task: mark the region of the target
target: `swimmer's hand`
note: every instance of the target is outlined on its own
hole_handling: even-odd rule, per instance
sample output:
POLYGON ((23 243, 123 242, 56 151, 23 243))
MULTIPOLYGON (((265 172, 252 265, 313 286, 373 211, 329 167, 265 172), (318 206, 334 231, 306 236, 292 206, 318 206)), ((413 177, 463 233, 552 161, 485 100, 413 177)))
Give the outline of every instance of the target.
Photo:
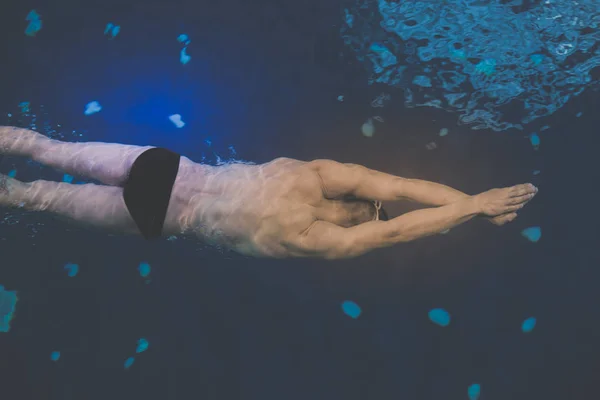
POLYGON ((502 226, 508 223, 513 221, 517 217, 517 213, 516 212, 512 212, 512 213, 505 214, 494 217, 484 217, 484 219, 497 226, 502 226))
POLYGON ((492 218, 491 222, 496 224, 509 222, 517 216, 509 216, 522 208, 529 201, 534 197, 537 192, 537 188, 531 184, 522 184, 506 188, 492 189, 474 196, 475 203, 480 214, 492 218))

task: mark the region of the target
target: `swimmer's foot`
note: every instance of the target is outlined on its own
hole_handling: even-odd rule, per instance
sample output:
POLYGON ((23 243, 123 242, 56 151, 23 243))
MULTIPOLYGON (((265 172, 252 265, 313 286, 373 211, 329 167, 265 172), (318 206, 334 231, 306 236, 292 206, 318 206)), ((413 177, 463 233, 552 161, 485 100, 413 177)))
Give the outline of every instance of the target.
POLYGON ((19 203, 16 198, 18 190, 23 183, 17 180, 3 174, 0 174, 0 207, 14 207, 19 203))
POLYGON ((492 189, 474 196, 475 204, 476 202, 480 214, 493 218, 508 214, 515 213, 534 197, 538 189, 531 184, 520 184, 508 188, 492 189))
POLYGON ((40 143, 46 142, 48 138, 36 132, 23 128, 8 126, 0 126, 0 154, 30 157, 37 147, 38 148, 40 143), (40 139, 44 139, 41 142, 40 139))

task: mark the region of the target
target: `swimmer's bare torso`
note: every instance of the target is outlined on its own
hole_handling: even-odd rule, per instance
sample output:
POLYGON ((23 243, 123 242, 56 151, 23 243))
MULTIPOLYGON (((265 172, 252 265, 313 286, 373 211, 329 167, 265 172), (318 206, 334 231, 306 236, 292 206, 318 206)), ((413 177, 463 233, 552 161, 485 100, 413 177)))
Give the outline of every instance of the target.
MULTIPOLYGON (((301 235, 316 221, 320 220, 347 227, 374 220, 376 216, 376 209, 372 201, 367 199, 337 199, 325 197, 321 179, 313 163, 286 158, 279 158, 261 165, 232 164, 215 167, 196 164, 188 173, 181 173, 173 189, 172 201, 179 197, 190 200, 185 209, 171 214, 184 216, 185 231, 194 233, 205 242, 231 249, 243 255, 280 258, 306 255, 288 244, 290 238, 301 235), (196 192, 190 196, 189 190, 196 192)), ((166 226, 173 223, 167 214, 166 226)))
POLYGON ((337 259, 356 257, 378 248, 387 247, 442 232, 478 216, 483 216, 496 225, 503 225, 514 220, 518 211, 532 199, 538 190, 532 184, 522 184, 504 188, 493 189, 471 196, 441 184, 391 175, 354 164, 345 164, 330 160, 317 160, 305 162, 287 158, 279 158, 262 165, 233 164, 219 167, 192 164, 180 171, 174 186, 164 227, 171 231, 174 223, 180 231, 195 234, 204 241, 227 248, 247 256, 280 258, 293 257, 310 257, 337 259), (379 220, 375 201, 395 201, 405 199, 435 207, 410 212, 387 221, 379 220), (173 217, 178 214, 180 223, 176 224, 173 217))

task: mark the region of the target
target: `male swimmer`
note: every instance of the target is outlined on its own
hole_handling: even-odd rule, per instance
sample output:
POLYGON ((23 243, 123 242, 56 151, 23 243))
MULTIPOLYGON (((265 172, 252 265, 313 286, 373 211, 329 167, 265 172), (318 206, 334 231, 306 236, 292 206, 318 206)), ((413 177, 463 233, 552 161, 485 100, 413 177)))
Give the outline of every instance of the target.
POLYGON ((86 143, 61 142, 27 129, 12 127, 0 127, 0 154, 24 156, 72 175, 90 178, 103 184, 73 184, 40 180, 27 183, 0 174, 0 207, 19 207, 32 211, 44 211, 85 225, 125 234, 137 234, 149 239, 165 236, 194 234, 204 241, 222 246, 247 256, 280 258, 293 257, 317 257, 327 259, 339 259, 355 257, 373 250, 439 233, 479 216, 487 217, 494 224, 503 225, 514 220, 518 211, 536 195, 538 189, 531 184, 521 184, 510 187, 493 189, 471 196, 441 184, 391 175, 354 164, 346 164, 323 159, 306 162, 281 157, 261 165, 234 164, 216 167, 196 163, 187 158, 162 148, 92 142, 86 143), (432 207, 414 211, 389 219, 381 207, 381 201, 411 200, 432 207))

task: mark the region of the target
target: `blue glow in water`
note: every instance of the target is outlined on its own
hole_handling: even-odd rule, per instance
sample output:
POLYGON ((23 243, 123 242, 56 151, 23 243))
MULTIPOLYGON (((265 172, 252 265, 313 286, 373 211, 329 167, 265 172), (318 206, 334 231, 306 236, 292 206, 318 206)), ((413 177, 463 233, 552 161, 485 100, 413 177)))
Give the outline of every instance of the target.
POLYGON ((534 242, 538 242, 540 239, 542 235, 541 228, 537 226, 533 227, 531 227, 524 229, 521 233, 521 235, 528 239, 529 241, 534 242))
POLYGON ((129 357, 124 363, 124 367, 125 369, 129 369, 133 364, 135 360, 135 358, 133 357, 129 357))
POLYGON ((16 306, 18 299, 16 291, 8 291, 0 284, 0 332, 9 332, 10 328, 10 323, 13 317, 16 306))
POLYGON ((63 177, 62 181, 68 183, 72 183, 74 177, 73 176, 68 174, 64 174, 63 177))
POLYGON ((25 34, 32 37, 36 35, 37 32, 41 30, 42 26, 42 23, 40 15, 35 11, 37 10, 31 10, 26 17, 26 21, 30 21, 25 31, 25 34))
POLYGON ((532 145, 536 151, 539 147, 541 142, 540 138, 536 133, 532 133, 529 137, 532 145))
POLYGON ((351 28, 352 28, 354 21, 354 17, 353 15, 349 13, 348 9, 346 9, 344 10, 345 16, 345 21, 347 25, 351 28))
POLYGON ((40 16, 35 9, 33 10, 31 10, 26 17, 25 21, 32 21, 39 20, 40 18, 40 16))
POLYGON ((544 56, 540 54, 534 54, 530 56, 531 61, 537 66, 537 65, 541 64, 544 59, 544 56))
POLYGON ((185 47, 181 50, 180 55, 180 62, 185 65, 186 64, 191 60, 191 56, 189 56, 186 52, 187 47, 185 47))
POLYGON ((80 267, 76 264, 72 263, 67 263, 64 267, 64 268, 67 272, 67 275, 70 277, 74 277, 78 274, 79 268, 80 267))
POLYGON ((149 263, 145 262, 141 262, 138 267, 138 269, 140 276, 145 277, 143 278, 148 277, 151 271, 151 267, 150 267, 149 263))
POLYGON ((541 171, 539 170, 534 170, 533 173, 533 175, 537 175, 541 173, 541 171))
POLYGON ((524 333, 528 333, 532 331, 534 328, 536 324, 536 319, 535 317, 531 317, 527 319, 522 323, 522 330, 524 333))
POLYGON ((104 33, 104 34, 109 36, 112 39, 117 36, 120 31, 120 26, 115 25, 109 22, 106 26, 104 33))
POLYGON ((184 34, 180 34, 177 39, 178 41, 178 42, 182 43, 186 45, 188 45, 190 42, 188 35, 184 34))
POLYGON ((576 117, 579 118, 583 115, 583 112, 580 112, 576 114, 576 117))
POLYGON ((482 61, 476 65, 476 70, 481 73, 486 75, 490 75, 494 73, 496 68, 496 60, 492 59, 487 59, 482 61))
POLYGON ((431 81, 428 77, 424 76, 416 76, 413 80, 413 84, 423 87, 431 87, 432 85, 431 81))
POLYGON ((449 325, 450 323, 451 317, 449 313, 445 310, 441 308, 437 308, 429 311, 428 316, 429 314, 429 319, 434 323, 440 326, 445 327, 449 325))
POLYGON ((94 114, 102 110, 102 108, 98 101, 92 101, 86 105, 86 107, 84 111, 84 114, 87 116, 94 114))
POLYGON ((11 170, 8 174, 9 177, 14 178, 16 177, 17 171, 18 170, 15 169, 11 170))
POLYGON ((169 116, 169 120, 178 128, 181 128, 185 126, 185 122, 182 121, 182 118, 180 114, 176 114, 169 116))
POLYGON ((26 101, 19 103, 19 105, 18 105, 22 113, 29 113, 30 111, 30 102, 26 101))
POLYGON ((372 63, 375 71, 379 72, 383 72, 387 67, 397 64, 397 58, 391 53, 387 47, 377 42, 371 44, 370 48, 372 52, 369 56, 372 63))
POLYGON ((145 351, 147 350, 149 346, 149 342, 144 338, 140 338, 138 341, 136 351, 136 353, 140 353, 145 351))
POLYGON ((446 136, 449 132, 448 128, 442 128, 439 133, 439 136, 446 136))
POLYGON ((469 386, 468 390, 468 394, 469 400, 478 400, 480 395, 481 389, 480 385, 478 384, 473 384, 469 386))
POLYGON ((350 301, 344 301, 342 304, 342 308, 344 313, 354 319, 358 318, 362 312, 360 307, 354 302, 350 301))
POLYGON ((50 356, 51 360, 54 361, 58 361, 60 359, 60 355, 61 355, 59 351, 53 351, 50 356))

